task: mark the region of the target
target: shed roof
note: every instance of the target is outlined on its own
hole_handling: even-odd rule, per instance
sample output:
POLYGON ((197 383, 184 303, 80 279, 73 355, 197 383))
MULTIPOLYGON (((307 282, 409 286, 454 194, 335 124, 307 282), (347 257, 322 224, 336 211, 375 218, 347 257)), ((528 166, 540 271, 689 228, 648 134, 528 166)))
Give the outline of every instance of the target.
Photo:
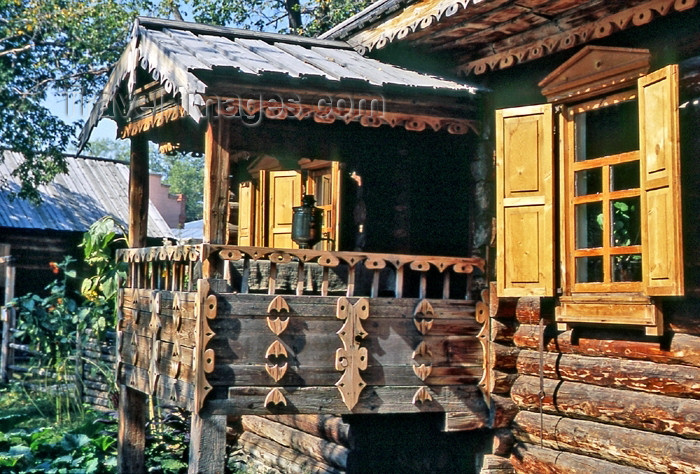
MULTIPOLYGON (((128 188, 129 172, 128 163, 91 157, 66 157, 68 174, 59 174, 49 185, 41 185, 38 190, 43 201, 37 206, 24 199, 11 199, 10 194, 19 190, 20 182, 10 174, 25 159, 21 154, 5 150, 0 165, 0 227, 6 228, 69 231, 87 231, 92 223, 104 216, 110 215, 126 227, 128 220, 128 188)), ((173 238, 172 232, 154 205, 149 203, 148 236, 159 238, 164 237, 173 238)))
POLYGON ((472 98, 477 90, 474 86, 408 70, 363 57, 345 42, 257 32, 177 21, 139 17, 134 24, 130 44, 114 67, 105 88, 95 104, 81 135, 81 146, 86 143, 92 129, 107 112, 125 82, 130 95, 137 85, 139 67, 150 73, 153 79, 160 82, 168 93, 177 98, 185 114, 198 121, 203 117, 206 98, 231 94, 232 84, 263 85, 303 89, 307 88, 339 91, 345 93, 362 92, 410 99, 418 96, 472 98))

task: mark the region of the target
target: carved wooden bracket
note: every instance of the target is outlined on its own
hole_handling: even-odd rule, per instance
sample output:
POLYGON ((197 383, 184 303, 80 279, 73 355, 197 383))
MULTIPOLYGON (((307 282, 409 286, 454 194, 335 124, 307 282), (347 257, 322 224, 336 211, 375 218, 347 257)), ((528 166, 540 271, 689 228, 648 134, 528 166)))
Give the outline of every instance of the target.
MULTIPOLYGON (((280 315, 281 313, 285 313, 289 314, 290 309, 285 299, 281 296, 276 296, 267 307, 267 313, 271 315, 275 314, 280 315)), ((278 316, 273 319, 271 316, 266 316, 267 324, 270 330, 278 336, 286 329, 289 323, 289 317, 287 317, 283 320, 278 316)))
POLYGON ((151 337, 150 356, 148 375, 149 389, 151 394, 155 394, 159 377, 160 345, 161 347, 160 333, 162 326, 160 314, 161 304, 161 293, 154 290, 151 294, 151 318, 149 324, 149 332, 151 337))
POLYGON ((215 335, 209 326, 208 321, 215 318, 217 314, 217 300, 216 295, 210 295, 210 283, 206 280, 199 280, 198 285, 197 298, 197 302, 195 306, 195 316, 196 322, 195 333, 196 349, 194 353, 195 391, 194 410, 198 413, 203 406, 206 397, 212 389, 206 378, 206 374, 212 372, 214 368, 214 350, 205 348, 215 335))
POLYGON ((419 387, 414 396, 412 400, 412 404, 416 405, 419 403, 423 403, 427 401, 431 401, 433 400, 431 395, 426 386, 422 386, 424 387, 419 387))
MULTIPOLYGON (((415 375, 423 382, 429 377, 432 371, 432 360, 433 354, 425 340, 421 340, 412 354, 412 358, 415 362, 412 367, 415 375)), ((422 299, 415 308, 413 320, 416 328, 422 336, 427 335, 432 328, 435 316, 435 312, 432 306, 428 300, 422 299)), ((432 401, 432 397, 429 392, 426 385, 418 388, 412 400, 414 405, 428 401, 432 401)))
POLYGON ((337 333, 343 344, 343 348, 336 349, 335 368, 339 371, 343 371, 343 375, 336 384, 340 392, 344 403, 351 411, 356 404, 360 394, 366 384, 362 379, 359 372, 367 368, 368 360, 368 354, 367 349, 360 346, 361 342, 367 335, 361 324, 361 320, 369 318, 369 300, 361 297, 353 306, 346 297, 340 297, 337 303, 337 318, 346 321, 337 333))
POLYGON ((431 330, 433 323, 433 319, 435 316, 434 309, 428 300, 423 299, 419 303, 414 311, 414 323, 419 332, 423 335, 426 335, 431 330))
POLYGON ((486 289, 481 292, 482 301, 477 302, 476 307, 476 321, 483 326, 477 336, 481 344, 483 355, 483 373, 478 385, 488 405, 490 401, 491 373, 490 350, 489 351, 490 341, 490 331, 491 323, 489 307, 489 290, 486 289))
POLYGON ((270 408, 273 406, 280 405, 287 406, 287 400, 282 392, 279 388, 275 387, 276 388, 272 388, 266 397, 264 403, 266 407, 270 408))
MULTIPOLYGON (((284 360, 288 358, 288 353, 286 349, 278 338, 268 347, 265 357, 271 364, 265 363, 265 370, 276 383, 285 375, 288 368, 288 363, 284 360)), ((269 315, 266 319, 268 328, 278 337, 286 330, 290 320, 289 317, 282 319, 278 316, 273 318, 270 316, 285 313, 289 314, 290 309, 285 299, 281 296, 276 296, 269 304, 267 310, 269 315)), ((267 401, 273 395, 273 391, 267 396, 265 405, 268 405, 267 401)), ((276 395, 272 398, 278 399, 281 394, 276 395)))
POLYGON ((275 340, 267 349, 265 356, 272 364, 267 364, 266 362, 265 368, 268 374, 272 377, 275 382, 277 382, 283 377, 287 370, 288 366, 288 362, 281 363, 282 358, 288 358, 288 352, 279 340, 275 340))

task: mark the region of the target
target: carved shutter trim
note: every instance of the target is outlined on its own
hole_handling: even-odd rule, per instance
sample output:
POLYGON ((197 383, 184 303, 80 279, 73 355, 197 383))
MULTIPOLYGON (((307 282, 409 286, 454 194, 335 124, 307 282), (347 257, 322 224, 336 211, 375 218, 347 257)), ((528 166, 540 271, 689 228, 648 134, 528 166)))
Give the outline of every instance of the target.
POLYGON ((497 280, 499 297, 541 296, 554 296, 554 275, 553 162, 553 116, 551 104, 537 105, 496 111, 496 165, 497 187, 497 280))
POLYGON ((671 65, 640 78, 638 82, 640 134, 641 206, 643 231, 642 242, 644 250, 643 265, 644 281, 648 295, 684 295, 680 179, 680 159, 678 101, 678 65, 671 65))
POLYGON ((252 182, 244 182, 239 184, 238 201, 239 201, 238 216, 238 245, 243 246, 254 246, 255 220, 254 205, 255 189, 252 182))

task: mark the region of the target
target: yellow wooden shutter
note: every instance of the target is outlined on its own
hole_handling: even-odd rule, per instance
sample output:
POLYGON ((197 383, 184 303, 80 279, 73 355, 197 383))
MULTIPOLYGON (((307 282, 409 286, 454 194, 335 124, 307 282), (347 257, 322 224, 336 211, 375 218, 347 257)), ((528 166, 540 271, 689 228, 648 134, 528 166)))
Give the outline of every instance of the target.
POLYGON ((642 233, 644 282, 648 295, 682 295, 684 291, 680 189, 680 166, 678 100, 678 65, 671 65, 639 79, 638 84, 639 102, 641 190, 642 233))
POLYGON ((238 216, 238 245, 245 246, 250 246, 254 245, 255 229, 255 190, 253 182, 244 182, 239 184, 238 203, 239 201, 238 216))
POLYGON ((497 272, 498 297, 537 296, 554 296, 554 234, 553 201, 554 184, 553 169, 553 117, 551 104, 500 110, 496 112, 496 164, 497 186, 497 272))
POLYGON ((268 238, 269 246, 275 248, 297 248, 291 238, 293 207, 301 205, 302 182, 301 173, 294 171, 269 171, 268 214, 269 218, 268 229, 268 238))

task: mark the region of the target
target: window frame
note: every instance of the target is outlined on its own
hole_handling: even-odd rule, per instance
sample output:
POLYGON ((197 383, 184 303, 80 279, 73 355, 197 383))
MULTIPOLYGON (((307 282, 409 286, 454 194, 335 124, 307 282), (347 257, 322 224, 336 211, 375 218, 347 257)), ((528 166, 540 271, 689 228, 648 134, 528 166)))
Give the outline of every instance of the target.
MULTIPOLYGON (((565 250, 561 256, 562 266, 561 280, 564 295, 572 295, 578 293, 644 293, 644 279, 632 282, 612 282, 613 267, 609 260, 616 255, 641 254, 643 260, 647 251, 642 244, 616 247, 610 242, 611 232, 610 204, 613 200, 634 197, 639 197, 641 202, 641 188, 614 191, 610 189, 610 169, 612 165, 640 161, 640 149, 580 161, 576 161, 576 141, 579 136, 576 123, 576 115, 626 102, 637 101, 637 90, 627 90, 577 104, 563 105, 556 112, 560 126, 560 133, 558 139, 560 147, 560 196, 559 203, 561 219, 560 240, 560 248, 565 250), (602 247, 579 249, 576 244, 577 227, 576 206, 582 204, 600 202, 603 216, 602 247), (603 282, 577 282, 576 259, 582 257, 603 257, 603 282), (601 192, 583 196, 576 196, 576 172, 591 169, 601 169, 601 192)), ((641 184, 641 170, 639 178, 641 184)))

